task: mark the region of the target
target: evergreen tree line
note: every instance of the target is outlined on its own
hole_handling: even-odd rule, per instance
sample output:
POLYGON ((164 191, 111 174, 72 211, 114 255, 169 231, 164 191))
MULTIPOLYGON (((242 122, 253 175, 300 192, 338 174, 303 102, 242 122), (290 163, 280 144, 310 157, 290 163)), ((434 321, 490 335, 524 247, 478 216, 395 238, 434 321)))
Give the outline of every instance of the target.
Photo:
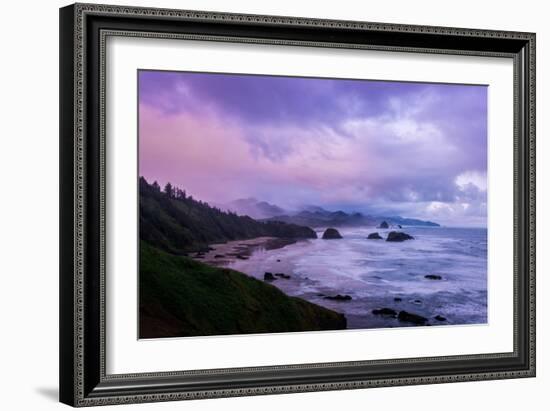
POLYGON ((167 182, 162 191, 157 181, 149 184, 144 177, 140 177, 139 187, 140 191, 140 238, 154 246, 174 254, 183 254, 193 251, 204 251, 211 243, 248 239, 263 236, 269 236, 283 238, 316 238, 316 232, 308 227, 274 221, 266 222, 257 221, 248 216, 240 216, 230 211, 223 211, 217 207, 212 207, 208 203, 195 199, 185 191, 167 182))

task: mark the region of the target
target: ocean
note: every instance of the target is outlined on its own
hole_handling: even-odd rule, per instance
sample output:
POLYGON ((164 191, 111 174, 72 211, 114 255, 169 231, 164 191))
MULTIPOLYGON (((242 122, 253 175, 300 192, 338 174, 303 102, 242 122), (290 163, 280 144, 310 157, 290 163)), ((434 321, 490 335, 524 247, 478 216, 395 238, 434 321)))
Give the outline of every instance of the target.
POLYGON ((287 274, 290 278, 279 277, 271 283, 286 293, 345 314, 350 329, 399 327, 416 325, 410 322, 402 321, 393 315, 373 314, 373 310, 388 308, 397 312, 404 311, 425 317, 428 321, 423 325, 486 324, 487 320, 487 229, 481 228, 411 227, 400 229, 416 239, 402 242, 391 242, 367 239, 368 233, 377 232, 385 239, 390 229, 378 229, 371 227, 337 228, 344 238, 331 240, 321 239, 323 230, 317 230, 318 239, 304 240, 279 248, 269 250, 261 246, 253 249, 247 260, 238 259, 227 262, 226 266, 262 280, 266 272, 287 274), (342 301, 329 298, 338 295, 352 297, 342 301), (427 279, 426 275, 440 276, 442 279, 427 279))

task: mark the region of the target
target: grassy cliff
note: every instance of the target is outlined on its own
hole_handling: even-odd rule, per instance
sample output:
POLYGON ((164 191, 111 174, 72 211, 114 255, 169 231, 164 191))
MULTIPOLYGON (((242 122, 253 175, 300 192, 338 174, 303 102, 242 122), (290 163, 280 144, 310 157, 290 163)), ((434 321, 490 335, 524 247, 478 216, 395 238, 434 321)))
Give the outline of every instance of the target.
POLYGON ((168 254, 142 241, 140 251, 140 338, 211 335, 326 330, 346 329, 346 320, 343 315, 295 297, 289 297, 275 287, 236 271, 209 266, 186 257, 168 254))

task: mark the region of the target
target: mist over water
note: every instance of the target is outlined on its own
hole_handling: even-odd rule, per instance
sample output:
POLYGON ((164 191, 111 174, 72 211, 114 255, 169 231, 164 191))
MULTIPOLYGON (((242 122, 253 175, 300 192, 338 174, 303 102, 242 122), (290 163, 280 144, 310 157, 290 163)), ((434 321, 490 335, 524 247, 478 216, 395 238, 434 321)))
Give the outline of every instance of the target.
POLYGON ((487 322, 487 230, 483 228, 411 227, 404 227, 402 231, 414 236, 414 240, 399 242, 387 242, 383 240, 367 240, 368 233, 377 232, 385 239, 389 230, 370 227, 337 228, 344 238, 336 240, 322 240, 323 230, 317 230, 318 239, 304 240, 275 250, 255 249, 248 260, 234 260, 226 266, 263 280, 265 272, 290 274, 290 280, 280 278, 272 283, 289 295, 296 296, 345 314, 348 320, 348 328, 375 328, 408 326, 413 324, 401 322, 396 319, 372 314, 372 310, 387 307, 399 312, 403 310, 429 318, 428 325, 483 324, 487 322), (324 298, 338 294, 352 296, 352 301, 335 301, 324 298), (423 277, 430 274, 442 276, 442 280, 431 280, 423 277), (438 315, 444 317, 444 322, 433 318, 438 315))

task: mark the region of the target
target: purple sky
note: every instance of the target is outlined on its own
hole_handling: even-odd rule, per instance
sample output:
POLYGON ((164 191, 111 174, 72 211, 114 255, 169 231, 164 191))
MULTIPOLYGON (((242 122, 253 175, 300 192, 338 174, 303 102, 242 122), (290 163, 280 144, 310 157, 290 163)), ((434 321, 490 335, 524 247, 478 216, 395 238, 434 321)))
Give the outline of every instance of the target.
POLYGON ((202 200, 219 204, 240 198, 254 197, 292 210, 307 205, 317 205, 331 210, 358 211, 374 214, 389 214, 428 219, 450 225, 486 226, 487 116, 487 88, 483 86, 371 81, 148 71, 139 71, 140 147, 140 175, 163 184, 170 181, 202 200))

